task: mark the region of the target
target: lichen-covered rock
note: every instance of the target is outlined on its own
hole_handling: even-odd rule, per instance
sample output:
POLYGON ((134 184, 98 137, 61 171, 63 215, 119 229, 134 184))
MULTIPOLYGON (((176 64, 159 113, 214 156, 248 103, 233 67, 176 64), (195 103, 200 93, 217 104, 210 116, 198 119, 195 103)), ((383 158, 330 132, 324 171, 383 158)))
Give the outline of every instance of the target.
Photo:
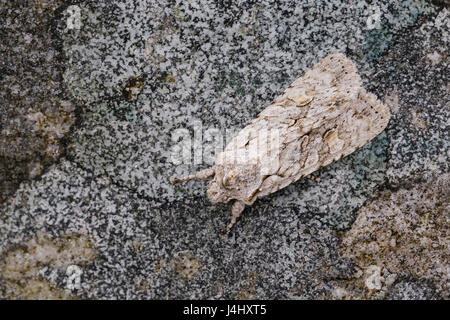
POLYGON ((275 207, 267 202, 265 214, 253 210, 241 223, 242 231, 225 238, 217 236, 217 230, 229 220, 227 206, 213 206, 205 199, 197 198, 174 202, 169 206, 158 206, 150 201, 138 197, 127 189, 115 185, 106 177, 96 177, 64 160, 36 181, 21 186, 14 198, 9 199, 0 210, 0 254, 8 259, 0 276, 7 283, 21 277, 15 271, 29 268, 33 273, 22 275, 26 279, 38 274, 42 280, 49 281, 58 288, 65 290, 68 276, 60 271, 66 269, 68 263, 78 264, 83 272, 77 295, 86 298, 178 298, 295 298, 312 299, 327 298, 331 289, 325 279, 332 277, 346 278, 353 273, 351 263, 337 257, 339 240, 332 230, 315 215, 303 215, 300 219, 295 208, 275 207), (55 244, 46 240, 32 240, 38 232, 58 240, 62 231, 67 234, 89 234, 89 247, 85 249, 73 246, 78 254, 69 256, 72 247, 68 241, 63 239, 55 244), (93 257, 88 266, 76 261, 84 256, 93 257), (202 208, 194 213, 190 207, 202 208), (24 251, 17 246, 28 248, 24 251))
POLYGON ((436 288, 432 282, 424 280, 406 279, 402 279, 395 282, 389 290, 388 294, 386 298, 392 300, 428 300, 443 299, 436 292, 436 288))
POLYGON ((448 134, 450 127, 448 120, 450 116, 450 89, 449 84, 450 64, 448 48, 450 47, 450 11, 444 8, 432 20, 425 22, 413 32, 406 32, 404 36, 398 38, 396 42, 379 63, 378 67, 380 71, 373 77, 368 85, 372 90, 385 96, 385 101, 391 108, 392 118, 386 131, 390 147, 387 152, 388 161, 386 175, 390 183, 394 185, 409 177, 426 172, 449 172, 449 143, 448 134))
POLYGON ((449 65, 448 53, 449 41, 448 8, 426 0, 374 1, 278 1, 238 2, 130 0, 93 1, 40 1, 16 2, 1 0, 0 39, 0 98, 0 146, 5 157, 0 183, 8 195, 0 206, 0 256, 5 257, 43 235, 57 246, 68 236, 83 235, 95 251, 95 257, 84 265, 56 267, 55 260, 33 260, 29 281, 17 285, 0 274, 0 297, 63 297, 69 283, 80 289, 70 290, 70 297, 114 299, 222 298, 256 299, 385 298, 390 299, 449 298, 442 279, 448 264, 446 254, 435 258, 447 241, 439 203, 424 214, 420 208, 420 195, 439 182, 416 180, 416 176, 443 176, 448 173, 449 65), (195 143, 200 121, 204 132, 212 127, 223 131, 227 139, 249 122, 291 82, 318 61, 333 52, 344 52, 357 66, 365 88, 390 106, 392 117, 386 131, 356 153, 317 172, 320 182, 300 181, 259 201, 244 212, 238 225, 227 237, 219 238, 216 233, 228 222, 229 205, 211 205, 206 198, 204 181, 174 188, 168 181, 174 176, 191 173, 211 163, 174 165, 170 160, 173 145, 172 132, 185 128, 195 143), (373 247, 364 240, 352 251, 341 244, 340 233, 347 230, 347 239, 358 239, 356 230, 368 227, 387 238, 387 231, 374 223, 393 210, 397 213, 385 224, 398 231, 399 247, 388 247, 382 238, 376 238, 373 247), (67 150, 64 157, 46 157, 47 146, 52 150, 67 150), (66 131, 73 119, 73 106, 80 106, 71 134, 66 131), (407 256, 422 248, 430 260, 407 256), (386 199, 403 199, 398 208, 388 208, 386 199), (370 217, 367 226, 361 223, 363 213, 370 217), (363 251, 371 251, 371 261, 365 261, 363 251), (79 286, 74 277, 82 271, 79 286), (68 142, 61 148, 60 136, 68 142), (386 265, 399 272, 390 274, 386 265))
MULTIPOLYGON (((450 210, 449 191, 450 176, 447 174, 439 177, 431 177, 428 182, 417 181, 415 185, 396 191, 384 191, 377 200, 369 203, 358 211, 358 216, 351 228, 345 235, 342 242, 342 254, 352 259, 363 273, 357 281, 364 281, 364 288, 359 294, 368 297, 375 296, 382 297, 393 288, 397 292, 403 285, 397 283, 396 279, 405 274, 416 280, 426 280, 434 284, 437 295, 450 298, 450 281, 449 277, 450 259, 450 223, 449 214, 450 210)), ((399 293, 392 293, 391 297, 396 297, 399 293)), ((409 297, 411 293, 405 293, 405 297, 409 297)), ((420 286, 419 282, 413 286, 420 286)))
POLYGON ((0 290, 1 295, 6 298, 25 299, 68 299, 75 298, 70 290, 65 290, 58 281, 58 273, 64 274, 71 265, 85 264, 93 260, 96 254, 87 238, 79 235, 77 236, 66 237, 57 241, 52 241, 47 236, 40 235, 19 246, 13 247, 8 250, 3 246, 4 252, 1 252, 0 271, 0 276, 4 283, 2 290, 0 290))
POLYGON ((21 181, 35 178, 41 174, 46 168, 57 160, 64 150, 61 140, 69 130, 75 119, 74 113, 75 105, 65 93, 62 76, 64 65, 63 54, 60 50, 61 43, 54 33, 53 22, 57 15, 57 9, 64 3, 60 0, 17 2, 1 0, 0 5, 0 114, 0 203, 15 191, 21 181))
MULTIPOLYGON (((156 198, 162 201, 180 200, 187 196, 205 195, 201 183, 193 182, 191 188, 174 187, 169 183, 170 177, 186 175, 194 171, 193 162, 175 166, 171 160, 171 151, 175 144, 172 140, 173 130, 185 128, 192 132, 195 119, 201 122, 203 131, 213 128, 230 132, 240 130, 294 80, 327 55, 334 52, 362 52, 368 28, 367 21, 377 6, 383 15, 383 21, 392 38, 397 31, 416 22, 414 14, 435 12, 434 7, 424 2, 393 3, 379 2, 370 5, 360 2, 350 6, 345 2, 314 1, 294 2, 285 1, 269 2, 238 2, 228 7, 220 2, 176 2, 168 5, 166 1, 136 1, 124 0, 103 4, 89 0, 78 5, 83 18, 80 30, 76 33, 65 33, 64 25, 60 26, 65 53, 71 59, 65 74, 66 85, 75 97, 87 103, 81 116, 83 125, 73 135, 69 153, 72 159, 88 170, 110 176, 115 182, 135 190, 142 196, 156 198), (140 77, 144 83, 136 100, 131 101, 123 96, 123 88, 132 78, 140 77)), ((348 167, 356 167, 356 174, 343 163, 334 168, 343 174, 334 176, 344 203, 334 203, 330 209, 335 213, 353 209, 367 198, 348 194, 350 189, 363 189, 355 186, 364 183, 369 195, 379 182, 383 167, 383 141, 381 136, 368 164, 374 170, 369 172, 357 165, 348 163, 348 167), (361 181, 360 176, 367 175, 366 183, 361 181)), ((366 56, 351 53, 350 57, 363 72, 373 67, 366 56)), ((291 199, 315 198, 316 191, 298 194, 293 187, 285 195, 292 195, 291 199)), ((326 206, 326 200, 319 200, 315 208, 326 206)), ((349 218, 345 217, 341 227, 348 226, 349 218)), ((321 189, 327 199, 333 196, 321 189)), ((374 45, 366 50, 373 51, 374 45)))

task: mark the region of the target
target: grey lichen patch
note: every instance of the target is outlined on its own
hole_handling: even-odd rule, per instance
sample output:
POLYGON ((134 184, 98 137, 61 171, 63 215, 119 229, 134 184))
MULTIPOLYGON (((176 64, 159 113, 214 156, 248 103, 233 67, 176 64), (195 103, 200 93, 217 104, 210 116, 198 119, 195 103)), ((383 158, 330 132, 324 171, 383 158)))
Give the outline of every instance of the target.
POLYGON ((441 47, 440 50, 434 50, 431 52, 426 54, 426 58, 428 63, 432 65, 430 66, 434 66, 438 64, 444 60, 442 59, 445 59, 446 55, 440 52, 445 50, 442 49, 441 47))
POLYGON ((70 291, 64 290, 45 278, 46 271, 50 268, 56 272, 59 270, 64 273, 69 265, 83 265, 92 261, 96 257, 96 252, 87 237, 81 235, 68 237, 54 241, 45 235, 41 235, 19 246, 2 253, 2 259, 0 265, 0 278, 6 282, 6 292, 1 294, 10 298, 29 299, 53 299, 57 298, 62 299, 73 298, 70 291))
POLYGON ((200 261, 194 256, 193 256, 191 251, 184 251, 178 253, 173 260, 173 267, 178 276, 185 281, 189 281, 193 279, 196 275, 201 266, 200 261))
POLYGON ((57 0, 33 0, 29 2, 30 7, 35 7, 36 9, 40 9, 40 11, 49 10, 53 11, 55 10, 61 5, 61 1, 57 0))
POLYGON ((412 129, 421 130, 426 130, 428 126, 427 122, 425 119, 425 115, 421 115, 421 112, 417 110, 412 110, 410 114, 410 121, 412 128, 412 129))
POLYGON ((253 272, 251 272, 248 277, 248 280, 236 296, 237 301, 238 300, 251 300, 256 298, 257 294, 255 284, 255 282, 257 278, 257 274, 253 272))
POLYGON ((44 154, 47 158, 55 160, 61 153, 62 146, 60 144, 60 140, 69 130, 75 119, 74 111, 75 109, 74 105, 69 101, 57 101, 58 105, 55 106, 55 110, 46 114, 41 112, 30 109, 25 116, 26 119, 29 123, 32 130, 39 138, 43 139, 45 147, 44 154))
POLYGON ((345 235, 342 242, 342 254, 353 259, 360 271, 359 276, 351 286, 360 290, 353 289, 353 293, 356 297, 383 298, 388 293, 390 286, 394 284, 397 278, 407 276, 417 280, 421 279, 430 281, 434 283, 438 295, 444 297, 450 294, 448 267, 450 263, 450 221, 447 215, 450 209, 448 187, 450 176, 446 174, 439 177, 431 177, 429 181, 415 186, 409 189, 402 189, 394 192, 390 191, 383 192, 379 199, 370 203, 358 212, 358 216, 352 227, 345 235))
POLYGON ((10 284, 9 282, 11 292, 7 299, 15 299, 40 300, 72 300, 77 298, 72 295, 67 291, 55 287, 47 281, 42 279, 31 279, 21 284, 10 284))
POLYGON ((136 282, 136 287, 139 292, 145 293, 149 290, 150 286, 149 282, 145 279, 138 279, 136 282))

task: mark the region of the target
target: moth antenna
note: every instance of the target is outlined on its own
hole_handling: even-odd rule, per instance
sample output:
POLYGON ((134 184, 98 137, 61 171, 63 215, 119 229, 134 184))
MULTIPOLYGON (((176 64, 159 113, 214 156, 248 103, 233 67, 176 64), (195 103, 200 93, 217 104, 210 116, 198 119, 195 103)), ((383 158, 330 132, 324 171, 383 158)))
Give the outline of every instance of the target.
POLYGON ((195 174, 180 178, 175 178, 170 181, 172 182, 170 183, 175 184, 183 182, 194 179, 207 179, 215 175, 215 168, 213 167, 212 167, 205 169, 201 170, 196 173, 195 174))
POLYGON ((231 228, 235 223, 238 217, 240 216, 243 211, 245 207, 245 203, 241 201, 237 200, 233 203, 232 208, 232 217, 231 222, 227 225, 225 229, 218 234, 221 236, 222 236, 226 234, 231 228))

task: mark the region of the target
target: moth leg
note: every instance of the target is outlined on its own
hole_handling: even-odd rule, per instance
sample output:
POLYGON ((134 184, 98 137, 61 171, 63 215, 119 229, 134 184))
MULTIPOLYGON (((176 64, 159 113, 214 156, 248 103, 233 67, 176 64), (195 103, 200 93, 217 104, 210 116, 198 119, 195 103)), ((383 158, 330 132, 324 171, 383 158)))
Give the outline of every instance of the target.
POLYGON ((180 178, 175 178, 170 181, 172 182, 170 183, 175 184, 187 181, 193 179, 207 179, 215 175, 215 171, 214 167, 212 167, 197 172, 195 174, 180 178))
POLYGON ((243 211, 245 207, 245 203, 241 201, 237 200, 233 203, 232 208, 232 215, 231 222, 227 225, 225 229, 218 234, 221 235, 221 236, 228 232, 235 223, 237 219, 243 211))
POLYGON ((311 175, 307 175, 306 178, 310 179, 317 182, 320 182, 320 178, 315 177, 311 175))

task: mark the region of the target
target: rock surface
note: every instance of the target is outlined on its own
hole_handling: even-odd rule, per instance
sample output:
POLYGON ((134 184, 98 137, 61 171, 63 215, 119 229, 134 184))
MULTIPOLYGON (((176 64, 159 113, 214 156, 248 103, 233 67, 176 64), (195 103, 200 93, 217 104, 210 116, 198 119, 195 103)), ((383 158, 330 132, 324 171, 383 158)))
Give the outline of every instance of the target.
MULTIPOLYGON (((450 193, 448 189, 450 175, 446 174, 439 177, 430 177, 428 181, 395 191, 386 190, 382 192, 377 200, 369 203, 358 212, 358 217, 342 240, 343 255, 349 257, 357 264, 357 268, 364 272, 376 268, 380 269, 377 275, 380 279, 378 286, 370 286, 366 277, 360 277, 366 280, 366 286, 373 290, 363 293, 369 296, 374 295, 384 298, 392 283, 397 289, 389 293, 392 297, 399 295, 398 290, 403 287, 414 287, 419 284, 398 284, 397 279, 408 277, 425 282, 431 282, 435 288, 435 294, 444 297, 450 297, 450 232, 449 205, 448 200, 450 193)), ((418 289, 413 298, 428 298, 428 290, 421 295, 418 289)), ((412 294, 405 293, 405 299, 412 294)))
POLYGON ((43 173, 45 169, 59 158, 64 149, 61 139, 69 130, 75 119, 74 111, 75 107, 66 93, 62 75, 65 64, 61 47, 61 40, 56 36, 52 24, 63 1, 30 1, 30 3, 0 0, 0 89, 0 139, 0 203, 15 191, 21 181, 35 178, 43 173))
POLYGON ((192 298, 383 299, 449 299, 449 206, 448 201, 450 90, 449 79, 450 15, 447 2, 418 0, 355 2, 350 6, 346 1, 179 1, 77 1, 41 1, 16 9, 2 0, 0 44, 2 100, 0 124, 0 298, 55 298, 186 299, 192 298), (331 52, 342 52, 355 62, 366 88, 391 107, 392 118, 385 132, 353 154, 314 173, 321 181, 300 181, 257 202, 246 210, 229 234, 221 238, 216 233, 227 224, 230 216, 230 205, 213 205, 206 199, 206 182, 196 181, 174 187, 169 182, 171 177, 189 174, 210 164, 213 143, 207 139, 207 132, 220 131, 226 140, 243 127, 291 82, 331 52), (175 165, 174 151, 178 142, 173 133, 186 133, 194 150, 188 163, 175 165), (19 261, 28 267, 17 274, 19 261), (201 140, 203 149, 195 148, 201 140))

